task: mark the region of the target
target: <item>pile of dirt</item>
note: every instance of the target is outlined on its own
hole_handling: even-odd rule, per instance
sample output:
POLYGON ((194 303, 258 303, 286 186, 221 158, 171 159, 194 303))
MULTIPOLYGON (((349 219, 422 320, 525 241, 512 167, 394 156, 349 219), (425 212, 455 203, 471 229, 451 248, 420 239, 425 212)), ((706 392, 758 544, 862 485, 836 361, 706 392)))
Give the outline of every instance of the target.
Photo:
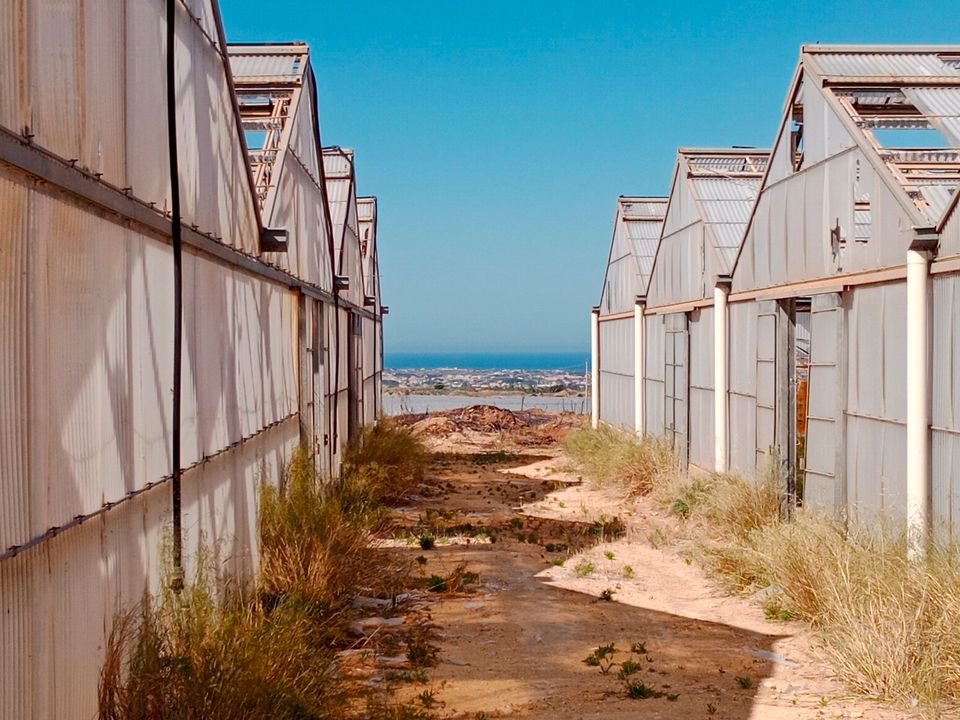
POLYGON ((564 432, 582 423, 582 416, 571 412, 550 413, 540 409, 513 411, 490 405, 479 404, 461 408, 424 414, 401 415, 396 418, 401 423, 410 426, 415 433, 431 446, 452 438, 474 440, 495 436, 503 443, 525 446, 536 446, 556 442, 564 432))

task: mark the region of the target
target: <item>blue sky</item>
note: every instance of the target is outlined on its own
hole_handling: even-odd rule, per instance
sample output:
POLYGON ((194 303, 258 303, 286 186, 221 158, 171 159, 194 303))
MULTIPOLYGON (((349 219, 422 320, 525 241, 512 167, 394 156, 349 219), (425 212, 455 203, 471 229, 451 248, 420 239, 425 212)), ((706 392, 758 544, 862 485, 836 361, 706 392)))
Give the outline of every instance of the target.
POLYGON ((231 42, 301 40, 309 42, 318 82, 323 142, 356 148, 359 192, 378 195, 382 288, 391 310, 385 329, 387 348, 394 351, 557 351, 589 349, 589 307, 598 301, 617 194, 666 194, 676 146, 771 145, 800 43, 960 43, 960 4, 953 2, 781 2, 771 3, 511 2, 317 2, 220 0, 227 37, 231 42))

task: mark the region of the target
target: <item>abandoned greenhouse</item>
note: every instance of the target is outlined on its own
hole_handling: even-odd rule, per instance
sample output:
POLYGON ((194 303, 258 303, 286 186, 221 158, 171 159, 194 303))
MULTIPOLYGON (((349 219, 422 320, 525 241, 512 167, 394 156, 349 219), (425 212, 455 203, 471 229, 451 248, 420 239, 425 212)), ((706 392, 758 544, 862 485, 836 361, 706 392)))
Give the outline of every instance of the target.
POLYGON ((346 440, 379 412, 383 307, 379 293, 375 199, 357 198, 352 154, 321 147, 316 85, 305 44, 227 46, 216 0, 175 2, 174 84, 167 84, 166 2, 129 0, 121 13, 110 3, 60 2, 57 13, 6 6, 0 13, 0 48, 26 60, 0 63, 0 225, 4 239, 0 295, 3 304, 0 435, 0 687, 4 718, 95 717, 100 667, 113 617, 158 590, 173 522, 181 522, 185 565, 203 543, 224 572, 249 576, 257 566, 257 487, 264 478, 273 483, 298 443, 306 443, 324 472, 336 472, 346 440), (175 348, 182 339, 182 381, 175 380, 175 348), (178 466, 170 451, 173 436, 182 437, 178 466), (170 495, 175 476, 182 485, 178 503, 170 495), (183 397, 178 418, 170 397, 183 397), (182 301, 182 337, 175 321, 182 301))
MULTIPOLYGON (((960 52, 956 47, 884 47, 804 45, 770 155, 731 149, 717 159, 709 152, 681 150, 649 285, 634 298, 645 318, 641 372, 617 394, 646 397, 637 430, 671 437, 681 455, 703 469, 751 473, 771 456, 785 467, 785 498, 789 503, 820 506, 849 517, 885 515, 907 521, 915 536, 931 530, 954 541, 960 528, 960 271, 960 52)), ((611 422, 603 386, 606 370, 630 362, 635 347, 594 349, 594 377, 601 385, 595 419, 611 422)))

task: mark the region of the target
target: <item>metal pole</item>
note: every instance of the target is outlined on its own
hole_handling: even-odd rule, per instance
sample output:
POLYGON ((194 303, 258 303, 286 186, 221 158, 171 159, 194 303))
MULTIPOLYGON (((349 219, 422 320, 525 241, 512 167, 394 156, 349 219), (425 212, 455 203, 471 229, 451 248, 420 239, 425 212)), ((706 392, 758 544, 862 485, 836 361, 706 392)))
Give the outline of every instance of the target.
POLYGON ((645 398, 644 394, 645 386, 645 320, 644 316, 645 302, 638 298, 634 307, 634 338, 635 342, 634 353, 634 391, 635 419, 635 432, 640 437, 645 436, 645 417, 644 412, 645 398))
POLYGON ((174 576, 172 580, 173 589, 178 592, 183 586, 181 501, 181 423, 183 310, 182 267, 182 238, 176 112, 175 20, 177 0, 167 0, 166 13, 166 76, 169 165, 171 196, 172 248, 174 272, 174 323, 172 423, 171 438, 173 540, 173 554, 174 576))
POLYGON ((592 311, 591 318, 591 398, 592 402, 591 409, 591 426, 596 429, 599 425, 600 409, 600 371, 599 308, 595 307, 592 311))
POLYGON ((924 559, 930 523, 930 396, 929 355, 929 262, 927 253, 914 250, 907 250, 907 379, 907 520, 910 558, 915 561, 924 559))
POLYGON ((727 406, 728 392, 728 328, 727 305, 729 285, 717 284, 714 289, 714 383, 715 471, 724 473, 728 468, 727 448, 729 443, 727 406))

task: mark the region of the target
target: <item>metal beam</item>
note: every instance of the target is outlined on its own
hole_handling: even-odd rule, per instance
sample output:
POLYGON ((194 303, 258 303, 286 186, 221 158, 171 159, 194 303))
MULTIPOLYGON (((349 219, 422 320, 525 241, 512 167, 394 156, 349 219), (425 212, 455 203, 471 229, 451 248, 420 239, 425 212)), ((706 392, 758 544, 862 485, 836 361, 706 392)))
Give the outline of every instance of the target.
MULTIPOLYGON (((93 206, 115 217, 120 223, 134 223, 153 235, 169 240, 172 233, 172 223, 164 213, 118 188, 39 147, 23 140, 5 128, 0 127, 0 163, 60 192, 67 194, 79 201, 93 206)), ((304 281, 275 266, 269 265, 257 257, 225 244, 212 235, 203 233, 184 224, 182 228, 184 245, 236 269, 301 292, 327 303, 333 303, 333 293, 315 285, 304 281)), ((378 320, 378 315, 341 298, 340 306, 369 319, 378 320)))

